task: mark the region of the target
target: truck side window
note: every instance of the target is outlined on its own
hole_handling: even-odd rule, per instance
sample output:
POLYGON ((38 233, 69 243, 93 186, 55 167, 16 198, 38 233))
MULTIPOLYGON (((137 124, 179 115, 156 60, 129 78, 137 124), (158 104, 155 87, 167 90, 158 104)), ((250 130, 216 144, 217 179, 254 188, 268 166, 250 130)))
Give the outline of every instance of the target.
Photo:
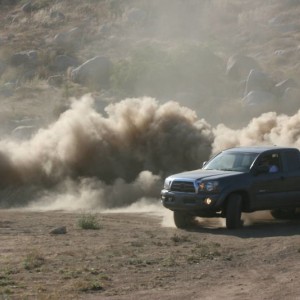
POLYGON ((292 171, 299 170, 300 168, 300 160, 299 153, 296 151, 288 151, 286 156, 287 162, 287 167, 288 171, 292 171))
POLYGON ((280 171, 280 164, 279 155, 276 153, 272 153, 274 154, 269 154, 262 157, 261 158, 259 162, 259 165, 262 166, 267 166, 269 169, 269 173, 275 173, 280 171))

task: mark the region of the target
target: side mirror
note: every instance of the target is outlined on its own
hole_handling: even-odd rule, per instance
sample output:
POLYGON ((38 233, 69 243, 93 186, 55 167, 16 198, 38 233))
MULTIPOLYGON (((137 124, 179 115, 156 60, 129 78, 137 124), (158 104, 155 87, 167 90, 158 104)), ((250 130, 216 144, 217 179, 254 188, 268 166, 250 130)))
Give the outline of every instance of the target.
POLYGON ((204 161, 202 164, 202 168, 206 165, 207 161, 204 161))

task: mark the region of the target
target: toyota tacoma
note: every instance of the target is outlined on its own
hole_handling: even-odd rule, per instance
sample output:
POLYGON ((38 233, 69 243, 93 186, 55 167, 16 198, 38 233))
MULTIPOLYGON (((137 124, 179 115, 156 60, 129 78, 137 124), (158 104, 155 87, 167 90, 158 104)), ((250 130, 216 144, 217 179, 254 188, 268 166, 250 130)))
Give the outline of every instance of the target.
POLYGON ((204 163, 202 169, 175 174, 166 178, 161 193, 161 199, 163 206, 173 211, 175 225, 179 228, 187 228, 193 225, 195 217, 202 217, 206 218, 217 217, 225 218, 227 229, 235 229, 242 226, 241 216, 242 212, 248 213, 261 210, 270 210, 273 217, 281 219, 292 219, 298 217, 298 208, 300 208, 300 153, 298 149, 294 148, 271 146, 272 147, 262 146, 258 147, 240 147, 228 149, 221 152, 208 161, 204 163))

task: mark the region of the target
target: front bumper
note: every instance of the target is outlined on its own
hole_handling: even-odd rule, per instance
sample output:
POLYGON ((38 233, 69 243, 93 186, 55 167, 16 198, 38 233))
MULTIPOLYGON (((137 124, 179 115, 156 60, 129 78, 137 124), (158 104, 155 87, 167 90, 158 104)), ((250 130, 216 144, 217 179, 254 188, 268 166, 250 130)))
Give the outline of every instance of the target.
POLYGON ((221 210, 220 203, 220 194, 200 194, 180 192, 172 192, 168 190, 161 190, 161 199, 163 206, 173 211, 187 211, 194 215, 206 217, 213 217, 218 216, 221 210))

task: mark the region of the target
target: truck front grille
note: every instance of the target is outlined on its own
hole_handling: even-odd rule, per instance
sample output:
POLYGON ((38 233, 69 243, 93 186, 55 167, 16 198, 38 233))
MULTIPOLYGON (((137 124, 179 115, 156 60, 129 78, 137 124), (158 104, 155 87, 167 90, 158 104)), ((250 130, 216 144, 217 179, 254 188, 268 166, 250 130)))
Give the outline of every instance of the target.
POLYGON ((183 192, 194 193, 195 193, 195 188, 193 182, 183 181, 173 181, 171 187, 171 191, 183 192))

